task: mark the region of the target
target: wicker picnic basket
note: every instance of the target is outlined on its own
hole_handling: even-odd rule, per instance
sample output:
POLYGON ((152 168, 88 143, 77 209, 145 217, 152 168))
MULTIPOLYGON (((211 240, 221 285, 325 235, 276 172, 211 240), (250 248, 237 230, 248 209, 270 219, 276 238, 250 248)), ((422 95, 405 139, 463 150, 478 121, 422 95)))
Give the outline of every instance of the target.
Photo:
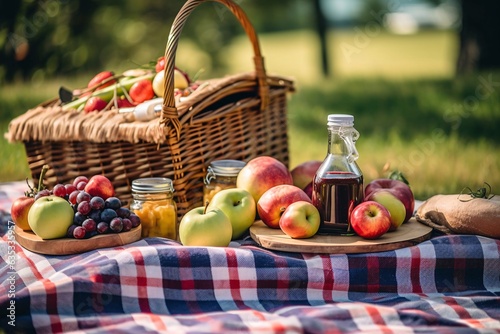
POLYGON ((294 91, 293 82, 285 78, 267 75, 255 31, 242 9, 236 4, 229 0, 188 0, 178 13, 172 25, 165 52, 166 62, 165 72, 166 80, 161 117, 146 122, 130 121, 115 109, 91 113, 63 109, 61 101, 56 99, 37 106, 11 121, 6 137, 11 141, 20 141, 24 143, 33 180, 36 184, 43 165, 48 164, 49 170, 45 177, 45 185, 51 188, 58 183, 68 183, 79 175, 103 174, 111 180, 119 197, 125 201, 131 201, 131 183, 134 179, 146 177, 167 177, 173 180, 179 217, 191 208, 202 205, 203 189, 203 178, 211 161, 221 159, 236 159, 246 161, 260 155, 272 156, 288 165, 287 109, 287 93, 294 91), (180 102, 174 98, 174 68, 177 45, 183 27, 189 15, 198 5, 209 1, 214 1, 225 5, 236 17, 243 27, 253 47, 255 71, 204 81, 195 92, 180 102))

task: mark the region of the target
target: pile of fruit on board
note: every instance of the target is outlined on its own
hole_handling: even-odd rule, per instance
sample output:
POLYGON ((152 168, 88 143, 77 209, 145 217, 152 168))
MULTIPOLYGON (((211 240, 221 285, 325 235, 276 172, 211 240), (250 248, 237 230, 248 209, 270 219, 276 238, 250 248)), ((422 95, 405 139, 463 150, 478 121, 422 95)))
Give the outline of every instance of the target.
POLYGON ((11 209, 11 216, 17 227, 25 231, 31 231, 44 240, 58 239, 66 237, 80 239, 90 238, 96 235, 112 233, 128 232, 141 224, 140 218, 123 205, 119 198, 115 197, 115 190, 109 179, 102 175, 95 175, 89 178, 82 176, 76 177, 72 183, 55 185, 51 190, 42 188, 44 175, 48 167, 44 166, 42 172, 38 189, 30 189, 24 196, 17 199, 13 202, 11 209))
MULTIPOLYGON (((222 190, 214 195, 211 201, 204 207, 195 208, 187 212, 181 219, 179 229, 179 239, 184 245, 203 246, 226 246, 233 240, 239 238, 250 228, 257 218, 272 229, 280 229, 291 238, 309 238, 315 236, 319 230, 321 217, 319 211, 312 203, 312 180, 322 161, 307 161, 289 171, 283 163, 272 157, 260 156, 251 160, 242 168, 237 177, 236 188, 222 190)), ((366 239, 377 239, 387 232, 395 230, 410 219, 413 214, 415 200, 411 189, 405 182, 390 178, 373 180, 364 188, 364 200, 354 208, 350 216, 350 224, 356 234, 366 239)))
MULTIPOLYGON (((315 237, 319 229, 321 217, 319 211, 312 203, 312 181, 321 161, 307 161, 290 170, 279 160, 268 156, 259 156, 249 161, 238 174, 235 188, 220 190, 205 206, 192 208, 179 221, 179 240, 183 245, 194 246, 228 246, 230 242, 243 236, 258 218, 271 229, 281 229, 283 233, 294 239, 315 237)), ((24 230, 31 230, 42 239, 54 239, 67 237, 82 239, 101 234, 127 232, 141 224, 140 218, 123 205, 115 195, 113 184, 103 175, 95 175, 89 178, 80 175, 70 184, 57 184, 52 190, 44 189, 33 189, 13 203, 11 211, 12 217, 17 226, 24 230)), ((410 187, 404 182, 389 178, 372 180, 364 189, 364 200, 354 207, 350 215, 350 225, 357 235, 366 239, 376 239, 388 232, 393 231, 410 219, 413 214, 415 201, 410 187)), ((40 186, 46 169, 45 165, 41 177, 40 186)))

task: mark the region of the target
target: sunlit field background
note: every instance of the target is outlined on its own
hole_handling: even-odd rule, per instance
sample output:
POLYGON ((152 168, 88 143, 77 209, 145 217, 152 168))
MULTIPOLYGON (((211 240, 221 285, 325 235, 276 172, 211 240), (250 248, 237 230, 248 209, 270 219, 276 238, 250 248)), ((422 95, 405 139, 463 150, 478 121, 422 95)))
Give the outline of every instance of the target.
MULTIPOLYGON (((322 160, 326 154, 327 144, 326 120, 329 113, 352 113, 355 117, 355 126, 361 135, 357 145, 360 155, 358 162, 365 176, 365 182, 381 177, 396 169, 402 171, 409 181, 418 200, 440 193, 460 193, 465 186, 477 190, 486 181, 495 192, 500 193, 500 73, 481 73, 458 78, 454 75, 458 42, 456 33, 448 31, 424 31, 411 35, 396 35, 381 31, 360 42, 359 37, 353 29, 332 31, 329 36, 330 77, 323 78, 319 64, 319 49, 316 35, 306 30, 259 35, 268 73, 294 78, 296 92, 290 96, 288 111, 288 127, 291 168, 307 160, 322 160)), ((5 134, 11 119, 45 100, 56 97, 59 86, 78 88, 84 86, 93 73, 76 77, 66 77, 7 85, 0 90, 0 130, 5 134)), ((9 143, 2 137, 0 141, 0 182, 22 180, 30 176, 23 145, 19 143, 9 143)), ((243 36, 229 45, 224 53, 229 74, 252 69, 252 53, 250 43, 243 36)), ((177 65, 193 74, 202 69, 207 56, 191 44, 181 42, 177 56, 177 65)), ((201 74, 203 79, 222 74, 207 71, 201 74)), ((153 61, 158 55, 151 55, 153 61)))

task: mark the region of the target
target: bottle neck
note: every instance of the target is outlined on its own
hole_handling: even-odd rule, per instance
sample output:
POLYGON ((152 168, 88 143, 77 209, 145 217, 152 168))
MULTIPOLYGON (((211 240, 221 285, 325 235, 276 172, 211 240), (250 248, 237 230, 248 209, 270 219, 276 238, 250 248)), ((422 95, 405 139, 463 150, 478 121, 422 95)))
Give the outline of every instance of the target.
POLYGON ((355 146, 355 142, 359 136, 359 133, 352 127, 328 126, 329 137, 328 150, 328 154, 336 155, 345 156, 349 162, 355 161, 358 157, 358 153, 355 146))

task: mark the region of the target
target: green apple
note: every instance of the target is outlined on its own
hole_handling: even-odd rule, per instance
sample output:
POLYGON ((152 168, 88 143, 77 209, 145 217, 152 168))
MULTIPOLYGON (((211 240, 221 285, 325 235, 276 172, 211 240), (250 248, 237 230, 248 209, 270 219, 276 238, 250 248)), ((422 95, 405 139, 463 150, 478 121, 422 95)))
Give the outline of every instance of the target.
POLYGON ((292 238, 296 239, 303 238, 309 238, 315 235, 319 229, 321 219, 320 218, 320 214, 317 208, 311 203, 307 201, 298 201, 289 205, 285 210, 279 221, 279 226, 283 232, 292 238))
POLYGON ((179 225, 179 237, 182 244, 186 246, 217 246, 224 247, 229 245, 232 235, 232 226, 230 220, 222 210, 215 208, 208 210, 204 207, 197 207, 184 214, 179 225))
POLYGON ((222 190, 215 194, 208 206, 207 210, 217 208, 223 211, 230 220, 232 227, 232 240, 236 239, 242 236, 254 222, 256 217, 256 203, 252 195, 246 190, 238 188, 231 188, 222 190))
POLYGON ((62 198, 54 195, 41 197, 34 202, 29 211, 28 216, 28 223, 30 227, 36 235, 43 239, 53 239, 65 237, 68 229, 72 225, 74 216, 74 211, 69 202, 62 198))
POLYGON ((389 212, 391 216, 391 226, 389 231, 393 231, 397 229, 405 220, 406 216, 406 210, 405 206, 401 200, 400 200, 394 195, 390 191, 382 190, 378 190, 368 195, 364 200, 367 201, 374 201, 383 205, 389 212))

